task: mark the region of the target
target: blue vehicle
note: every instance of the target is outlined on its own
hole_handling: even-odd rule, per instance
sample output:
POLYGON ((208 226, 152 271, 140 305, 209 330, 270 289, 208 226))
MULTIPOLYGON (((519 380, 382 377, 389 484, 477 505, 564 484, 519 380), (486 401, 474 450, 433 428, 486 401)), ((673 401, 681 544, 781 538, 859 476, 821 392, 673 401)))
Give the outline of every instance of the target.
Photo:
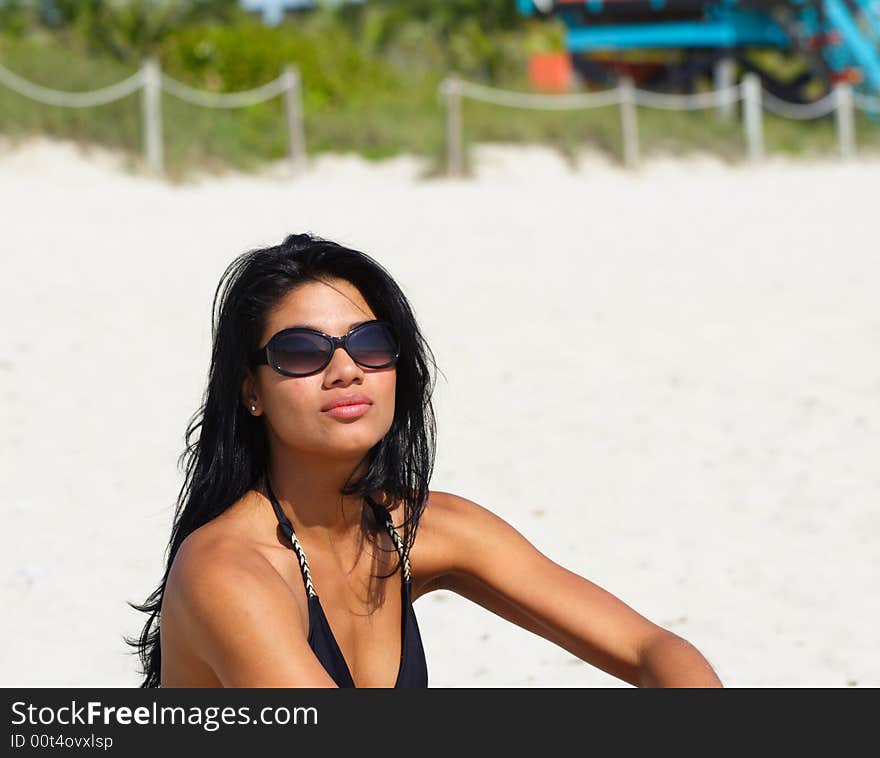
POLYGON ((607 84, 625 70, 646 86, 694 92, 697 77, 713 74, 719 60, 734 60, 742 70, 758 74, 766 91, 791 102, 803 102, 817 98, 803 94, 805 86, 818 79, 826 92, 837 82, 846 81, 865 94, 880 94, 880 0, 516 0, 520 14, 559 18, 566 26, 566 47, 575 70, 586 80, 607 84), (807 68, 787 81, 762 64, 754 51, 770 49, 801 57, 807 68), (648 63, 632 62, 633 51, 677 53, 679 59, 648 63))
MULTIPOLYGON (((294 11, 313 8, 321 2, 321 0, 240 0, 240 4, 245 10, 259 12, 267 25, 277 25, 283 18, 285 11, 294 11)), ((334 0, 339 3, 346 2, 362 3, 366 0, 334 0)))

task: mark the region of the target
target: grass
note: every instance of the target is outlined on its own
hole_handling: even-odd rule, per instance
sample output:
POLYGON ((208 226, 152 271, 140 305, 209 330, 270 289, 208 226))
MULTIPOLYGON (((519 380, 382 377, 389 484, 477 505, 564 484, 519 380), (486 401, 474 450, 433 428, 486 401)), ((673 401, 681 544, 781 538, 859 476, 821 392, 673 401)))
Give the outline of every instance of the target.
MULTIPOLYGON (((405 152, 441 157, 444 142, 442 106, 435 95, 440 76, 415 73, 409 76, 409 87, 399 91, 379 92, 341 104, 327 104, 305 111, 304 123, 308 153, 353 151, 375 160, 405 152)), ((284 158, 288 154, 287 131, 282 97, 239 109, 215 109, 191 105, 163 92, 161 101, 166 171, 171 179, 182 179, 193 170, 219 173, 227 169, 250 170, 265 162, 284 158)), ((14 139, 39 134, 68 138, 81 143, 98 143, 140 156, 144 140, 139 92, 110 104, 84 109, 45 105, 0 85, 0 132, 14 139)), ((0 63, 31 82, 57 90, 79 92, 98 89, 129 77, 137 70, 109 58, 75 57, 71 52, 51 44, 17 43, 0 41, 0 63)))
MULTIPOLYGON (((434 174, 444 170, 444 106, 437 92, 441 71, 402 71, 396 86, 372 92, 353 92, 346 102, 307 106, 304 120, 308 153, 353 151, 372 160, 409 152, 430 158, 434 174)), ((283 159, 288 151, 282 98, 241 109, 209 109, 182 102, 166 93, 162 96, 163 140, 167 173, 172 180, 183 180, 193 171, 218 173, 228 169, 251 170, 268 161, 283 159)), ((616 105, 580 111, 534 111, 506 108, 465 100, 462 109, 465 144, 498 141, 552 145, 573 162, 580 147, 594 147, 619 159, 621 152, 620 117, 616 105)), ((0 86, 0 132, 14 138, 42 133, 122 149, 139 165, 143 142, 139 92, 112 104, 84 109, 65 108, 38 103, 0 86)), ((640 149, 643 156, 709 152, 731 162, 745 160, 745 142, 740 120, 721 121, 713 109, 698 111, 668 111, 641 107, 637 109, 640 149)), ((111 59, 75 54, 47 38, 16 41, 0 38, 0 63, 36 84, 65 91, 90 91, 119 81, 134 73, 134 69, 111 59)), ((784 119, 764 112, 765 152, 807 157, 836 155, 837 139, 833 116, 807 122, 784 119)), ((880 152, 880 122, 856 111, 856 141, 860 155, 880 152)), ((527 90, 524 77, 508 86, 513 89, 527 90)))

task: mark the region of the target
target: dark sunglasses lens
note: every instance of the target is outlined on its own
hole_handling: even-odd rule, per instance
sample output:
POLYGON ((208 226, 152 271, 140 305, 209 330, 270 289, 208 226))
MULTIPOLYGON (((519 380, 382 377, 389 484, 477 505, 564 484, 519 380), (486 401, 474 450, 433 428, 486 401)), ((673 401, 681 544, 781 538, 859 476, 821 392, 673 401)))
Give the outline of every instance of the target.
POLYGON ((331 347, 327 340, 318 335, 304 332, 284 334, 269 346, 269 357, 272 364, 277 368, 285 372, 293 374, 306 374, 315 372, 321 369, 327 361, 331 347))
POLYGON ((352 333, 349 339, 348 348, 353 359, 362 365, 369 368, 383 368, 391 365, 396 361, 398 349, 395 337, 387 325, 379 323, 374 323, 360 327, 352 333))

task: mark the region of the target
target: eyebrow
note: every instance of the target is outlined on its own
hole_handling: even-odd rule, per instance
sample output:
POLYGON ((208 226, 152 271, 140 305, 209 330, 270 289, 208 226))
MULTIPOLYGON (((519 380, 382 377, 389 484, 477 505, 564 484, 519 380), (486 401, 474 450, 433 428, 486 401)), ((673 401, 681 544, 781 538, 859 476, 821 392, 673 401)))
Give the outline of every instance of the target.
MULTIPOLYGON (((305 324, 295 324, 295 325, 283 327, 283 330, 294 328, 303 328, 312 329, 323 333, 324 329, 315 325, 305 324)), ((354 328, 368 322, 376 319, 366 319, 361 321, 355 322, 349 325, 346 331, 349 331, 354 328)))

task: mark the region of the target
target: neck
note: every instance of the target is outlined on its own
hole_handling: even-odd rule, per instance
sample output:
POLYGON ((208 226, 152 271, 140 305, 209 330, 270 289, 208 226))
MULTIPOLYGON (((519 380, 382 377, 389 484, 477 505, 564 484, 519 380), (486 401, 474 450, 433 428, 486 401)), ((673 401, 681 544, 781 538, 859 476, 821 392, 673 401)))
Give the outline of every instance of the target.
POLYGON ((297 451, 284 450, 282 454, 274 450, 270 454, 268 469, 269 482, 281 508, 293 524, 297 535, 318 543, 331 545, 359 533, 365 502, 363 496, 342 496, 339 491, 351 474, 353 479, 365 463, 365 459, 317 459, 297 451))

